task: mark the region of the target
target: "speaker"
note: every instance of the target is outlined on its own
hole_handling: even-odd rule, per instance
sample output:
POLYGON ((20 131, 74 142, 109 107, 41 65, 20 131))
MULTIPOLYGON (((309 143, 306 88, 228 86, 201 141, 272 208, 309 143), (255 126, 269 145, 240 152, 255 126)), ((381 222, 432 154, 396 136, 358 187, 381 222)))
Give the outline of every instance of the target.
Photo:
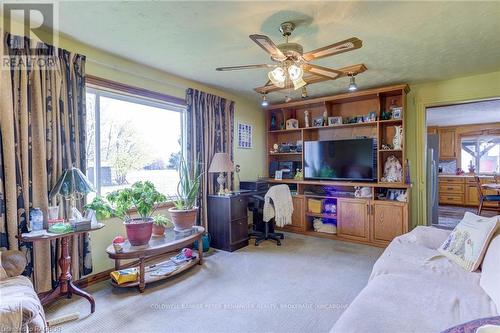
POLYGON ((275 173, 278 169, 279 171, 279 162, 277 161, 270 161, 269 168, 269 177, 273 178, 275 177, 275 173))

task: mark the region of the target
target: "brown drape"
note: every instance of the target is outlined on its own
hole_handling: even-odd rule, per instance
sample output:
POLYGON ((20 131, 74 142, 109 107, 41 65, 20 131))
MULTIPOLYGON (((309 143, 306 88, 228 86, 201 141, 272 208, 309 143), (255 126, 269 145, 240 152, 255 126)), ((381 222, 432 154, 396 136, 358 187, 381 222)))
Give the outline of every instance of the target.
MULTIPOLYGON (((15 235, 28 231, 30 208, 39 207, 46 213, 49 204, 48 193, 64 169, 72 165, 86 171, 85 148, 85 57, 46 45, 42 48, 32 48, 30 39, 3 33, 2 55, 8 55, 13 59, 23 59, 27 65, 15 65, 9 69, 1 68, 0 137, 0 248, 19 249, 27 253, 28 265, 24 274, 32 276, 38 292, 50 290, 57 277, 57 243, 37 242, 33 249, 32 244, 19 242, 15 235), (53 66, 47 66, 47 62, 37 62, 37 59, 53 59, 53 66)), ((75 237, 73 241, 72 272, 76 278, 91 271, 88 235, 79 239, 75 237)))
MULTIPOLYGON (((198 158, 203 167, 203 174, 200 188, 199 209, 200 224, 207 229, 207 195, 215 193, 216 175, 207 173, 208 168, 213 157, 218 152, 224 152, 229 154, 232 161, 233 157, 234 112, 234 102, 221 97, 190 88, 186 92, 187 112, 187 144, 188 158, 192 161, 198 158)), ((232 177, 228 177, 227 182, 227 187, 232 190, 232 177)))

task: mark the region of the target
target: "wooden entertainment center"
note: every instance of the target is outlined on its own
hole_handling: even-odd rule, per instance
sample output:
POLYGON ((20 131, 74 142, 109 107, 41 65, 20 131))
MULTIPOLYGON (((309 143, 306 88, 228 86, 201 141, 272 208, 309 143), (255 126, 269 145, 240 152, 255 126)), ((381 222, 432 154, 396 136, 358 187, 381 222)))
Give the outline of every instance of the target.
POLYGON ((266 109, 267 143, 267 163, 269 167, 274 162, 297 162, 304 166, 304 151, 275 152, 274 144, 314 141, 336 140, 360 138, 374 138, 377 142, 377 182, 372 182, 278 179, 268 178, 269 182, 289 185, 293 194, 294 211, 291 225, 285 226, 284 230, 304 234, 380 246, 385 246, 395 237, 407 232, 410 228, 409 217, 410 185, 405 180, 407 174, 405 132, 406 95, 409 91, 408 85, 396 85, 380 88, 323 97, 306 99, 279 104, 269 105, 266 109), (324 116, 325 110, 328 117, 341 117, 345 119, 367 115, 371 112, 376 112, 376 119, 371 121, 314 127, 313 120, 324 116), (390 155, 396 156, 403 168, 402 182, 383 182, 384 164, 390 155), (336 203, 336 214, 312 212, 309 208, 310 199, 329 200, 336 203), (315 218, 335 219, 337 223, 337 234, 314 231, 313 222, 315 218), (402 149, 382 149, 382 145, 392 145, 395 130, 394 126, 401 126, 403 134, 402 149), (381 194, 390 190, 406 190, 407 202, 384 199, 381 194), (395 108, 402 108, 400 119, 381 120, 382 112, 395 108), (358 186, 371 188, 371 195, 363 198, 355 197, 354 192, 358 186), (298 119, 298 128, 286 129, 282 126, 290 119, 298 119), (305 124, 305 110, 309 113, 309 128, 305 124), (319 194, 326 188, 334 189, 326 194, 319 194))

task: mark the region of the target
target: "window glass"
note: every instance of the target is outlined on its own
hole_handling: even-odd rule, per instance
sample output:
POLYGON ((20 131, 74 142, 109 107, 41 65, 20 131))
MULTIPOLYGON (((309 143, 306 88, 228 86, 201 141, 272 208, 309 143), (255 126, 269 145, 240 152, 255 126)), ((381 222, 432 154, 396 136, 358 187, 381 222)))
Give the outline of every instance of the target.
POLYGON ((184 113, 177 108, 171 108, 167 105, 145 99, 90 89, 87 94, 87 157, 88 167, 87 174, 97 188, 100 195, 105 195, 112 191, 127 187, 138 181, 150 181, 154 183, 158 191, 169 196, 175 195, 178 179, 176 168, 182 149, 182 130, 184 113))

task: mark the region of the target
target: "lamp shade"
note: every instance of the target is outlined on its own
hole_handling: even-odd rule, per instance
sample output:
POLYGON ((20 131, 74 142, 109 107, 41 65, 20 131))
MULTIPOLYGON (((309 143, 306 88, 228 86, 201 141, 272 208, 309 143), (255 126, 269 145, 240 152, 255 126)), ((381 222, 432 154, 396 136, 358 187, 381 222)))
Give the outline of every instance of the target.
POLYGON ((76 193, 81 194, 86 194, 94 191, 93 186, 85 175, 77 168, 73 167, 65 170, 58 180, 56 184, 52 189, 49 195, 50 198, 60 195, 66 197, 73 195, 76 193))
POLYGON ((234 168, 233 162, 230 159, 229 155, 226 153, 216 153, 213 158, 210 165, 208 173, 212 173, 227 172, 232 172, 234 168))

